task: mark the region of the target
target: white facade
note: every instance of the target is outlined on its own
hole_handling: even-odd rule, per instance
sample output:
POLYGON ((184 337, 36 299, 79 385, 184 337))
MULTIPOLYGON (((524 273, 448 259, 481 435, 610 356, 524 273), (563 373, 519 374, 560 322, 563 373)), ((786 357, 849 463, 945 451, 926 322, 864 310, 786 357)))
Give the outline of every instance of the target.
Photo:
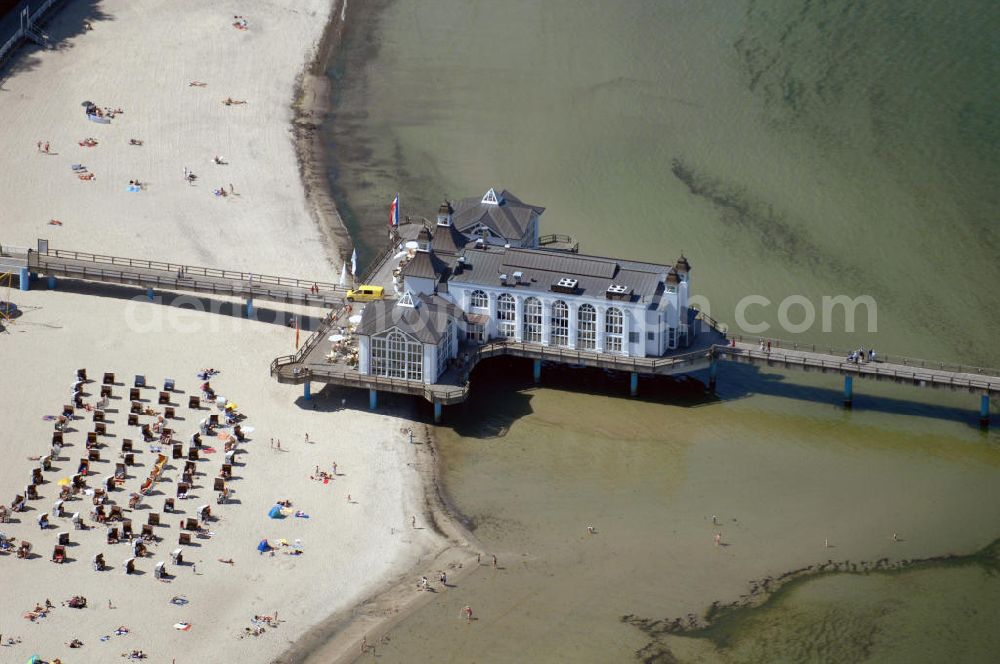
POLYGON ((464 330, 465 340, 474 342, 505 338, 517 342, 533 343, 576 350, 637 357, 658 356, 681 346, 681 312, 687 308, 687 284, 680 284, 669 293, 665 288, 655 308, 644 302, 633 302, 562 293, 543 293, 510 287, 495 287, 451 282, 448 295, 466 313, 489 317, 481 332, 475 323, 464 330))

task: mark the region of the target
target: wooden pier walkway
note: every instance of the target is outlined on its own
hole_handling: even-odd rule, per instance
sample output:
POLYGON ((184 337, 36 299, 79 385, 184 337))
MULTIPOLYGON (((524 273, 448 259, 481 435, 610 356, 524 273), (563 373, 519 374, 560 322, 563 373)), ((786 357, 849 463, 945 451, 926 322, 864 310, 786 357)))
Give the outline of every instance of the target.
POLYGON ((49 249, 46 242, 39 242, 39 250, 4 247, 0 259, 4 270, 49 277, 49 288, 54 288, 58 277, 98 282, 137 286, 150 290, 160 289, 246 298, 250 310, 255 299, 331 308, 343 305, 347 289, 337 284, 295 278, 158 261, 112 256, 67 250, 49 249))

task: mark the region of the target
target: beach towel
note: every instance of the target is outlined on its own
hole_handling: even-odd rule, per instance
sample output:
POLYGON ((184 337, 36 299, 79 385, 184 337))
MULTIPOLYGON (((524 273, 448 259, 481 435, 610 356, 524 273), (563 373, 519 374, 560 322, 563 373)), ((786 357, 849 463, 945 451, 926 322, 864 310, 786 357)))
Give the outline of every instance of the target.
POLYGON ((191 628, 191 624, 184 622, 180 622, 175 624, 174 623, 174 628, 178 630, 185 631, 189 631, 191 628))
POLYGON ((295 517, 300 518, 309 518, 311 517, 307 514, 301 511, 297 511, 294 515, 295 517))
POLYGON ((129 192, 133 193, 140 192, 141 188, 137 186, 133 185, 129 185, 126 190, 129 192))

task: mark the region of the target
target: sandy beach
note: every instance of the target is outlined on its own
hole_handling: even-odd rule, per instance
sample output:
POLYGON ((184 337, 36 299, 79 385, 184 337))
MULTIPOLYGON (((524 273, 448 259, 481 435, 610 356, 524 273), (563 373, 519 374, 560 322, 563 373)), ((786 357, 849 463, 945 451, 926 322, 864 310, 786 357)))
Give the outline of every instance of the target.
MULTIPOLYGON (((159 294, 169 305, 145 302, 139 289, 61 283, 51 292, 41 279, 30 292, 11 291, 22 315, 3 332, 6 380, 1 385, 6 460, 0 467, 4 504, 20 494, 51 442, 55 416, 69 400, 76 369, 87 368, 84 402, 97 402, 103 372, 116 373, 101 449, 88 479, 92 488, 115 469, 123 438, 133 439, 138 452, 123 485, 108 497, 123 508, 156 463, 156 452, 127 421, 133 376, 142 373, 157 390, 166 377, 176 380, 174 434, 185 444, 211 410, 189 410, 188 396, 200 394, 198 372, 208 366, 222 372, 210 380, 218 394, 236 402, 249 432, 232 471, 232 502, 217 505, 212 483, 221 466, 223 448, 201 454, 189 499, 176 501, 175 513, 163 511, 181 479, 183 460, 168 460, 160 480, 134 511, 125 510, 137 531, 153 511, 162 517, 148 554, 135 560, 136 574, 126 575, 122 565, 132 554, 129 543, 107 544, 104 524, 81 531, 53 513, 61 479, 75 473, 93 415, 80 410, 64 435, 66 445, 38 488, 39 497, 0 528, 9 539, 32 542, 32 558, 0 555, 0 574, 7 599, 0 608, 1 661, 26 661, 35 653, 48 662, 105 662, 140 649, 150 662, 272 661, 320 622, 350 617, 352 609, 442 550, 446 539, 427 523, 418 445, 408 445, 407 421, 388 410, 371 413, 359 394, 323 392, 310 401, 267 375, 271 358, 294 350, 294 331, 283 324, 289 314, 319 316, 323 312, 258 304, 259 320, 201 310, 236 303, 159 294), (202 504, 211 505, 212 517, 183 549, 184 565, 173 565, 169 554, 178 547, 181 519, 195 518, 202 504), (69 532, 66 563, 49 562, 60 532, 69 532), (285 519, 267 518, 277 499, 292 502, 285 519), (242 638, 256 616, 266 616, 263 635, 242 638), (32 622, 24 616, 48 599, 54 608, 32 622), (78 611, 61 605, 74 595, 88 598, 87 608, 78 611), (331 474, 335 462, 338 474, 327 483, 310 479, 317 469, 331 474), (110 569, 96 573, 90 561, 101 552, 110 569), (169 578, 154 579, 154 565, 165 560, 169 578), (274 554, 257 552, 264 538, 277 545, 274 554), (36 519, 47 511, 52 527, 41 531, 36 519)), ((307 200, 296 155, 293 105, 298 77, 314 57, 331 12, 342 9, 322 1, 266 3, 124 2, 68 3, 45 28, 58 47, 44 51, 28 46, 4 70, 0 101, 7 124, 0 141, 5 176, 0 183, 2 243, 29 247, 41 237, 60 248, 333 281, 346 248, 333 245, 307 200), (107 124, 87 120, 83 101, 115 112, 107 124), (232 25, 237 15, 246 19, 246 29, 232 25)), ((82 494, 64 505, 91 526, 92 496, 82 494)), ((162 413, 155 389, 145 389, 145 406, 162 413)))

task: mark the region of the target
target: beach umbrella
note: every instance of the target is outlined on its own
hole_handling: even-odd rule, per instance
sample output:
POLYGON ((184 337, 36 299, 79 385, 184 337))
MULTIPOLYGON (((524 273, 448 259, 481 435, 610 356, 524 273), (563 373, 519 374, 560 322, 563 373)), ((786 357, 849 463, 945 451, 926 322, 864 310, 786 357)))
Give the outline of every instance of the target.
POLYGON ((227 402, 224 406, 226 410, 234 410, 238 407, 236 403, 229 401, 231 402, 227 402))
POLYGON ((68 486, 71 484, 71 480, 68 478, 63 478, 59 480, 58 480, 57 484, 60 486, 68 486))
POLYGON ((346 286, 348 272, 347 263, 345 262, 340 276, 339 285, 342 286, 346 286))
POLYGON ((279 519, 285 516, 282 511, 282 507, 279 505, 275 505, 269 510, 268 516, 273 519, 279 519))
POLYGON ((81 106, 86 107, 92 106, 95 104, 91 101, 87 100, 81 102, 81 106))
POLYGON ((349 323, 356 325, 360 323, 362 319, 362 315, 360 314, 356 314, 349 317, 349 323))
POLYGON ((340 334, 334 334, 329 337, 329 341, 333 342, 337 342, 341 341, 345 338, 344 335, 340 334))
POLYGON ((262 539, 259 543, 257 549, 258 551, 263 552, 269 551, 270 547, 266 539, 262 539))

